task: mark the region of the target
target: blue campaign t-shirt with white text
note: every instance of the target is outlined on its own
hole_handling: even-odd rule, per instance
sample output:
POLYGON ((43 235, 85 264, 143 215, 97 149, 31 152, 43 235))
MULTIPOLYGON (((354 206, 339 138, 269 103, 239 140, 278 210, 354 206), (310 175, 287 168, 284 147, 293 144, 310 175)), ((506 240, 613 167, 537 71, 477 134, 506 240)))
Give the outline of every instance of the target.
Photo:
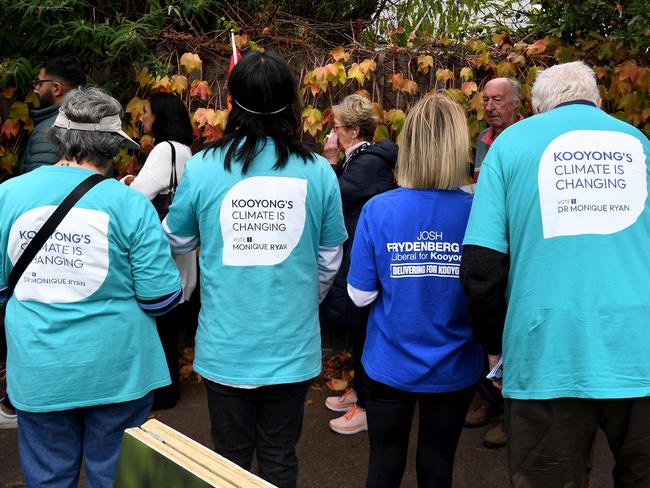
POLYGON ((367 374, 372 379, 402 390, 414 392, 440 392, 455 391, 469 386, 477 381, 482 370, 482 353, 479 344, 474 340, 469 324, 466 298, 459 277, 461 245, 472 200, 472 196, 462 191, 418 190, 400 188, 374 197, 364 207, 359 220, 352 249, 352 260, 347 282, 355 289, 380 292, 371 309, 362 361, 367 374))

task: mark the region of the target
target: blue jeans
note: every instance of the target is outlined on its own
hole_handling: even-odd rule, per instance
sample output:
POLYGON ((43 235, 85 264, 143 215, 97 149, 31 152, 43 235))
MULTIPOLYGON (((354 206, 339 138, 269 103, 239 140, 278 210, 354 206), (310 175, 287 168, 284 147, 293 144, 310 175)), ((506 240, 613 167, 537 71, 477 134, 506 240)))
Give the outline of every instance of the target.
POLYGON ((295 488, 298 476, 298 460, 295 454, 295 448, 302 430, 305 398, 311 381, 265 386, 253 389, 240 389, 219 384, 205 379, 211 425, 211 435, 215 451, 245 469, 250 470, 254 453, 256 454, 259 470, 259 476, 280 488, 295 488))
POLYGON ((139 399, 127 402, 42 413, 33 413, 17 410, 18 418, 18 429, 19 455, 24 473, 26 486, 33 488, 65 488, 77 486, 83 456, 88 488, 112 488, 123 432, 127 428, 138 426, 145 422, 153 402, 153 393, 151 392, 139 399))

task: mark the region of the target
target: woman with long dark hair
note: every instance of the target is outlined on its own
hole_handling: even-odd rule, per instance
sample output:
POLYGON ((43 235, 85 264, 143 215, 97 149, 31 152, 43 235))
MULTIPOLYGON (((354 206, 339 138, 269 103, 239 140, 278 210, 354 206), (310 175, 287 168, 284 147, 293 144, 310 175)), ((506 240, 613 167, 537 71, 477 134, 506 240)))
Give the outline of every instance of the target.
POLYGON ((295 80, 284 60, 270 52, 248 54, 235 66, 227 83, 233 106, 222 138, 189 161, 170 213, 162 224, 176 253, 194 249, 200 240, 201 304, 194 367, 205 379, 211 423, 211 436, 216 451, 248 470, 255 452, 261 477, 280 487, 295 487, 299 468, 294 449, 301 432, 305 399, 310 381, 321 372, 321 355, 318 304, 324 297, 338 269, 346 236, 341 207, 341 198, 336 176, 328 162, 308 149, 299 139, 300 109, 295 80))
MULTIPOLYGON (((187 109, 181 99, 175 94, 161 92, 153 95, 146 101, 142 121, 144 132, 153 136, 155 144, 138 175, 134 177, 129 174, 123 181, 146 196, 154 205, 161 220, 165 217, 177 185, 183 174, 186 161, 192 157, 190 146, 194 138, 191 123, 187 109)), ((153 410, 171 408, 175 406, 179 398, 178 341, 179 330, 193 317, 187 304, 196 286, 197 278, 196 251, 181 255, 175 255, 174 260, 182 277, 183 287, 183 303, 168 314, 157 317, 156 322, 172 380, 171 385, 156 390, 153 410)), ((188 328, 192 328, 192 324, 187 324, 188 328)))

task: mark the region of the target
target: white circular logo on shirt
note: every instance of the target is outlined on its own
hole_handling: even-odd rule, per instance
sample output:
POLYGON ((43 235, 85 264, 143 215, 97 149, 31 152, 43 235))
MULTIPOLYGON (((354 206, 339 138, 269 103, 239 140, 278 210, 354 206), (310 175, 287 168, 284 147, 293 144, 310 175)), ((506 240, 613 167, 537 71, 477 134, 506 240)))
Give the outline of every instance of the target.
POLYGON ((634 223, 644 209, 647 196, 646 159, 641 142, 631 135, 619 132, 582 130, 565 133, 553 140, 543 153, 538 170, 538 185, 544 238, 588 234, 610 234, 621 231, 634 223))
POLYGON ((250 177, 237 183, 228 192, 223 199, 220 211, 220 222, 224 244, 223 251, 223 264, 234 266, 273 265, 281 263, 286 259, 297 245, 303 233, 306 217, 306 205, 307 183, 305 179, 282 177, 265 177, 250 177))
MULTIPOLYGON (((17 283, 15 290, 15 297, 20 300, 32 300, 43 303, 67 303, 79 301, 93 294, 104 282, 108 273, 109 262, 108 245, 108 233, 109 215, 102 211, 79 208, 72 208, 29 265, 17 283)), ((57 207, 53 206, 44 206, 32 209, 19 217, 14 223, 9 233, 8 256, 14 264, 41 227, 57 207)))

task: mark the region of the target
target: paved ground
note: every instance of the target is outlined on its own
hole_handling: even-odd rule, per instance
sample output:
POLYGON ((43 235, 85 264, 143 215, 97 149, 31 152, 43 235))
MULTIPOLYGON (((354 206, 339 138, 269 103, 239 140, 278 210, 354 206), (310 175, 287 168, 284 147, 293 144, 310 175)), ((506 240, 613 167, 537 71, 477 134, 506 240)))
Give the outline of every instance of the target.
MULTIPOLYGON (((356 488, 364 485, 368 451, 366 433, 349 436, 340 436, 328 430, 327 421, 337 415, 326 410, 322 404, 329 392, 311 389, 307 402, 303 435, 298 447, 301 468, 299 483, 300 488, 356 488)), ((504 448, 493 450, 482 447, 481 440, 488 426, 480 428, 464 430, 457 452, 454 476, 454 488, 499 488, 508 486, 504 448)), ((193 383, 183 383, 182 398, 176 408, 156 413, 155 417, 189 436, 206 445, 210 446, 206 401, 203 386, 193 383)), ((22 477, 18 460, 16 434, 15 430, 0 430, 0 487, 23 487, 22 477)), ((599 436, 590 488, 609 488, 613 486, 610 477, 612 462, 604 438, 599 436)), ((402 487, 416 487, 413 434, 409 460, 402 487)))

